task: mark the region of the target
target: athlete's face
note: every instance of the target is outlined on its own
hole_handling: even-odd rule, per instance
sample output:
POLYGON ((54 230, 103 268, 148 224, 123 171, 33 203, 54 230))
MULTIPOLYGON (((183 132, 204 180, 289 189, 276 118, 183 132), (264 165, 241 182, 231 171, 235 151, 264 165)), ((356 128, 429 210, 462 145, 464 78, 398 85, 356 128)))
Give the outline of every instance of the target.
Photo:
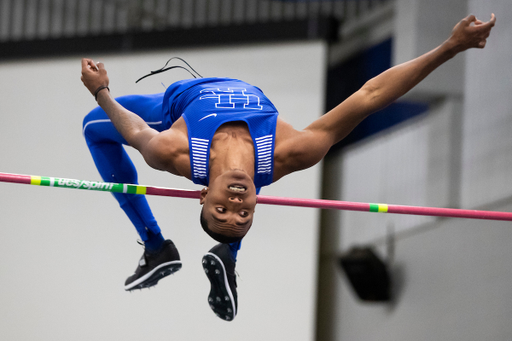
POLYGON ((255 210, 256 200, 256 189, 252 180, 245 172, 237 170, 232 170, 222 174, 214 180, 210 182, 209 187, 201 192, 201 198, 200 203, 204 205, 203 210, 203 217, 207 220, 209 228, 214 232, 230 237, 243 237, 251 227, 255 210))

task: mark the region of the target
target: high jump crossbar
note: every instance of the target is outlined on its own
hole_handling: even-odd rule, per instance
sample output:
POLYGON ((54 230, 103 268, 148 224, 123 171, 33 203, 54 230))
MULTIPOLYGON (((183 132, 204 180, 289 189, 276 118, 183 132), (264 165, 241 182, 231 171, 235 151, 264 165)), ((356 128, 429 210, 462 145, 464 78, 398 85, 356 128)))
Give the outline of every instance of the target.
MULTIPOLYGON (((512 221, 512 212, 506 212, 473 210, 412 206, 354 202, 318 199, 307 199, 257 195, 257 200, 258 204, 263 204, 328 209, 355 211, 387 213, 429 216, 461 218, 493 220, 512 221)), ((4 182, 76 189, 145 195, 166 196, 172 197, 200 199, 200 190, 190 190, 148 186, 131 184, 99 182, 61 178, 36 176, 5 173, 0 173, 0 182, 4 182)))

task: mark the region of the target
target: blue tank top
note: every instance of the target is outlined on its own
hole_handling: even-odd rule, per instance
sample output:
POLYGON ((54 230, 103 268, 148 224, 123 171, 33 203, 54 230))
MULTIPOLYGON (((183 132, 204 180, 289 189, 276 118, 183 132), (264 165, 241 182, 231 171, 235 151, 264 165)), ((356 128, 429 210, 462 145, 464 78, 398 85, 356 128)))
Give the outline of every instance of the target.
POLYGON ((278 113, 275 107, 259 88, 239 80, 227 78, 199 78, 179 81, 173 84, 166 90, 163 103, 163 111, 170 113, 168 127, 182 115, 187 125, 189 144, 192 182, 208 186, 209 180, 209 158, 212 139, 217 129, 223 124, 229 122, 241 121, 246 123, 254 143, 255 155, 255 168, 254 183, 257 188, 271 184, 273 177, 275 134, 278 113))

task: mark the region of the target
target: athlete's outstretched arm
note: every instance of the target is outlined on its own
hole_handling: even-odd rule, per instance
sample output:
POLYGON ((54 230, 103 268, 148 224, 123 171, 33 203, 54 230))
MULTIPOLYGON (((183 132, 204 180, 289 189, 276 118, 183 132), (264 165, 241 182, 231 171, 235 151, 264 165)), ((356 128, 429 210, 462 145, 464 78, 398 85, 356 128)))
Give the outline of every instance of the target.
POLYGON ((387 106, 409 91, 434 70, 457 54, 470 48, 485 48, 486 40, 496 20, 493 13, 491 20, 485 23, 479 20, 473 15, 468 16, 455 26, 450 37, 443 43, 433 50, 415 59, 391 68, 367 82, 362 88, 342 103, 305 129, 315 130, 320 129, 331 135, 333 144, 338 142, 351 132, 355 126, 372 113, 387 106))
POLYGON ((491 20, 485 23, 479 20, 473 15, 468 16, 455 26, 450 37, 443 43, 433 50, 415 59, 391 68, 367 82, 361 89, 335 108, 311 125, 306 129, 319 129, 327 131, 332 137, 334 144, 342 139, 359 123, 370 114, 387 106, 405 94, 438 67, 459 53, 470 48, 485 48, 486 40, 496 20, 493 13, 491 20))
POLYGON ((454 28, 450 37, 437 48, 421 56, 410 61, 391 68, 370 80, 359 90, 333 109, 314 122, 297 135, 289 144, 291 154, 296 156, 296 160, 285 173, 309 167, 319 162, 328 151, 330 147, 344 138, 364 119, 371 114, 389 105, 410 90, 434 70, 457 54, 470 48, 483 48, 496 20, 493 13, 490 21, 485 23, 470 15, 458 23, 454 28))
POLYGON ((149 127, 140 117, 121 106, 110 94, 107 88, 109 84, 109 79, 103 63, 96 64, 93 60, 84 58, 82 61, 82 80, 84 84, 92 94, 96 96, 98 103, 107 114, 115 127, 130 145, 138 150, 144 155, 149 142, 154 136, 158 135, 157 131, 149 127))

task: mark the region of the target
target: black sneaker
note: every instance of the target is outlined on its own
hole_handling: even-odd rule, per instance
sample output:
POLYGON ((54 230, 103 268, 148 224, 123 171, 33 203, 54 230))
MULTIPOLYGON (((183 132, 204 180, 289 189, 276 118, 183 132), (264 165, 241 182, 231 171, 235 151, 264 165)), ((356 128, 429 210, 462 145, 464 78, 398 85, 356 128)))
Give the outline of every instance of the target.
POLYGON ((230 321, 234 319, 237 313, 237 298, 235 268, 235 263, 228 244, 218 244, 210 250, 207 254, 203 256, 202 263, 205 272, 211 284, 211 289, 208 297, 208 301, 211 308, 216 315, 223 320, 230 321))
POLYGON ((171 240, 165 240, 161 249, 155 253, 151 253, 147 251, 144 252, 135 271, 136 272, 125 281, 125 290, 130 291, 136 289, 148 288, 156 285, 160 279, 172 274, 181 269, 182 265, 178 251, 171 240))

